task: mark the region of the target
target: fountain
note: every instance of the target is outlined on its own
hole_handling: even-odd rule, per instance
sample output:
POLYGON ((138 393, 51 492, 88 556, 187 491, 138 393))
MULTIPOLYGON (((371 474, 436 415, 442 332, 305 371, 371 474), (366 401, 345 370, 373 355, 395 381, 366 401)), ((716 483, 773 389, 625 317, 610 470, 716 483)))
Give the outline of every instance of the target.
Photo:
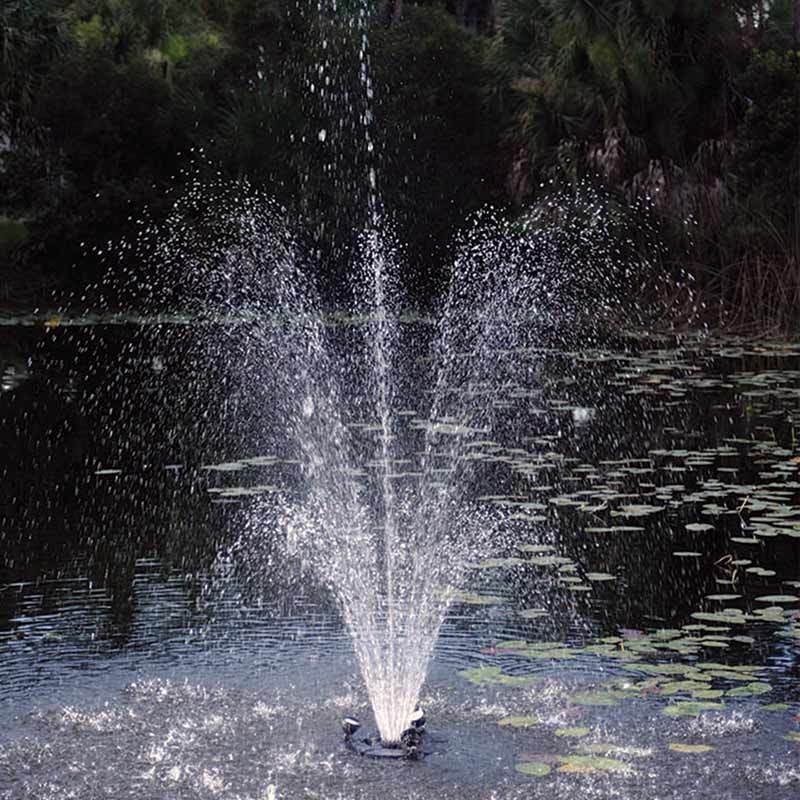
MULTIPOLYGON (((345 108, 362 136, 363 223, 347 271, 347 297, 330 313, 310 225, 245 180, 203 179, 190 168, 165 222, 137 222, 141 234, 107 252, 112 264, 122 251, 153 270, 111 277, 136 288, 136 319, 88 313, 71 325, 29 317, 30 350, 10 351, 17 368, 0 380, 5 458, 0 649, 0 798, 124 797, 227 798, 390 798, 671 797, 797 798, 799 583, 797 571, 800 345, 625 334, 647 318, 630 298, 648 279, 658 248, 642 206, 624 208, 589 184, 542 186, 538 203, 522 214, 489 209, 463 224, 442 298, 423 314, 409 314, 403 291, 403 252, 379 198, 380 172, 374 153, 365 6, 353 17, 363 94, 342 105, 332 83, 333 57, 310 76, 327 114, 345 108), (426 769, 369 769, 365 757, 400 763, 428 756, 426 769), (181 308, 164 323, 163 307, 181 308)), ((316 134, 332 148, 341 128, 334 119, 316 134)))
MULTIPOLYGON (((401 258, 380 204, 372 141, 372 88, 369 75, 366 6, 352 17, 360 42, 360 77, 364 93, 357 110, 364 131, 366 198, 365 221, 351 275, 351 311, 361 322, 342 329, 330 325, 312 278, 313 260, 305 256, 286 213, 264 193, 240 182, 190 180, 164 224, 150 227, 133 245, 162 271, 150 291, 161 300, 164 286, 181 286, 201 319, 234 323, 219 335, 207 335, 208 361, 228 364, 222 388, 235 406, 244 396, 260 416, 252 421, 250 446, 275 450, 298 465, 294 474, 251 506, 233 539, 222 547, 218 561, 245 571, 262 566, 265 544, 294 560, 333 596, 350 635, 379 733, 366 739, 369 752, 419 753, 413 721, 439 630, 470 566, 486 556, 502 537, 503 516, 476 501, 479 478, 491 469, 496 422, 504 417, 503 393, 537 378, 519 370, 517 355, 548 342, 590 344, 601 313, 619 309, 624 296, 615 292, 647 264, 634 262, 610 232, 629 217, 589 187, 557 191, 525 216, 512 220, 487 210, 466 229, 457 245, 448 290, 424 336, 402 317, 401 258)), ((325 108, 335 106, 336 92, 325 82, 317 90, 325 108)), ((356 734, 348 722, 348 741, 356 734)))
POLYGON ((623 215, 591 189, 551 195, 549 202, 514 222, 488 212, 478 218, 457 243, 449 289, 431 324, 403 318, 397 251, 388 226, 373 208, 353 276, 352 324, 331 325, 285 213, 260 192, 241 183, 197 184, 176 203, 171 216, 155 238, 157 258, 171 282, 188 265, 198 288, 197 314, 208 318, 207 361, 225 365, 221 384, 228 403, 256 414, 249 425, 249 448, 279 454, 297 468, 249 505, 220 551, 219 561, 257 581, 269 558, 298 565, 305 578, 325 587, 335 601, 349 633, 379 731, 368 735, 357 750, 374 755, 420 752, 415 743, 406 740, 441 625, 470 567, 504 544, 504 516, 496 509, 476 501, 492 468, 498 430, 507 424, 505 395, 535 389, 539 377, 519 360, 546 343, 591 342, 603 313, 619 313, 625 294, 616 290, 637 266, 622 257, 608 226, 623 224, 623 215), (217 335, 211 322, 229 320, 217 335), (593 313, 583 317, 590 296, 593 313))

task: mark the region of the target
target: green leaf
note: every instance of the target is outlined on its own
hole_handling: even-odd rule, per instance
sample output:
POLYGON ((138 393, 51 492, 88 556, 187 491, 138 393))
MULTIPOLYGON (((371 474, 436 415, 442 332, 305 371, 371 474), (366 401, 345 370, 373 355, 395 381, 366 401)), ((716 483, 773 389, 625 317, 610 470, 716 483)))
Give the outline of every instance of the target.
POLYGON ((551 771, 551 766, 542 762, 523 762, 515 764, 516 771, 522 774, 537 777, 547 776, 551 771))

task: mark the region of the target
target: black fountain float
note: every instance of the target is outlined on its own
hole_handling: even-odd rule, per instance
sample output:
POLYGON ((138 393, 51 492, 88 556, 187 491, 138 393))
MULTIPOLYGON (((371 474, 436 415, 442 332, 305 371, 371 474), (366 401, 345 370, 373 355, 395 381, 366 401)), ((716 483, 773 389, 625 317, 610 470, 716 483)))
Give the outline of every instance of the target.
POLYGON ((400 741, 396 743, 386 744, 382 741, 378 733, 356 735, 362 726, 355 717, 346 717, 341 721, 345 736, 345 743, 348 748, 357 754, 371 758, 395 760, 418 760, 432 753, 431 745, 444 743, 443 738, 426 732, 426 719, 422 709, 418 706, 411 716, 408 728, 402 733, 400 741))

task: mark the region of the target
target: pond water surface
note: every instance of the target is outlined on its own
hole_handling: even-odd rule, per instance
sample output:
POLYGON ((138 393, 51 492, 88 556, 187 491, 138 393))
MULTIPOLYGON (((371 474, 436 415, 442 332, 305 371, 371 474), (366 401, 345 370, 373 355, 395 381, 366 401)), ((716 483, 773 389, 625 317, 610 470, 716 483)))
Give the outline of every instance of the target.
POLYGON ((0 326, 0 797, 10 800, 79 798, 487 798, 798 798, 800 782, 800 345, 732 338, 624 336, 606 348, 570 352, 546 348, 497 354, 514 364, 516 379, 480 401, 494 404, 501 423, 493 442, 483 447, 480 500, 501 514, 510 533, 494 557, 473 565, 470 582, 451 607, 423 693, 435 751, 420 763, 370 763, 345 750, 338 721, 349 712, 369 718, 368 704, 347 637, 326 591, 292 573, 264 540, 263 556, 249 573, 219 557, 244 514, 296 468, 259 424, 259 409, 248 406, 200 338, 175 334, 182 320, 37 320, 0 326))

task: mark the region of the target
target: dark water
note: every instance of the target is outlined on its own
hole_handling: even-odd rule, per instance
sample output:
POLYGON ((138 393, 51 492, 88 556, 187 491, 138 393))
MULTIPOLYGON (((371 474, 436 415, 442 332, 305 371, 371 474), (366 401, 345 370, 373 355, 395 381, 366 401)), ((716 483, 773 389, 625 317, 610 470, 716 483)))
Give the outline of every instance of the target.
POLYGON ((286 568, 265 539, 263 560, 249 575, 219 557, 248 509, 296 466, 224 363, 225 325, 195 336, 175 320, 112 324, 0 325, 0 798, 184 798, 517 797, 795 798, 799 795, 800 627, 800 347, 754 341, 623 337, 606 349, 569 352, 546 350, 497 354, 515 366, 516 380, 490 399, 502 424, 485 454, 483 500, 503 516, 509 532, 493 561, 476 565, 471 584, 450 612, 423 695, 430 722, 444 740, 422 764, 367 763, 344 750, 337 721, 346 713, 369 714, 347 639, 324 590, 286 568))

